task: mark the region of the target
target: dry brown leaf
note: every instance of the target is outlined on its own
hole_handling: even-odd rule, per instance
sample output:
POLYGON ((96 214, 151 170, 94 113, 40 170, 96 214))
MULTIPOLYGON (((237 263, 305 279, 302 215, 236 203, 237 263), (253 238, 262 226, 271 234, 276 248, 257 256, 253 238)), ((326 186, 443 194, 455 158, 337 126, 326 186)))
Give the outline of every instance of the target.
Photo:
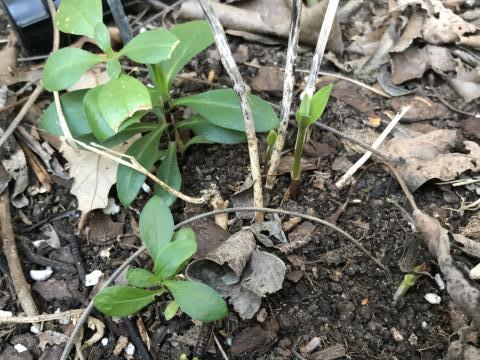
POLYGON ((421 78, 427 70, 432 69, 443 72, 451 71, 455 70, 457 64, 450 52, 448 48, 432 45, 427 45, 426 47, 420 48, 414 46, 409 48, 402 53, 390 53, 392 72, 391 79, 394 84, 399 84, 412 79, 421 78))
MULTIPOLYGON (((277 171, 279 175, 288 174, 291 170, 294 159, 294 155, 286 155, 281 158, 278 169, 277 171)), ((309 161, 303 158, 301 160, 302 171, 308 171, 317 169, 317 166, 309 161)))
POLYGON ((474 24, 469 23, 449 9, 445 8, 440 0, 430 0, 433 7, 433 10, 430 16, 425 19, 423 30, 423 37, 426 42, 433 44, 444 44, 455 43, 461 40, 463 37, 476 32, 476 28, 474 24))
MULTIPOLYGON (((60 150, 65 158, 69 163, 70 167, 69 171, 70 177, 74 179, 70 192, 77 197, 78 204, 78 208, 82 213, 82 217, 85 217, 91 210, 105 208, 108 204, 108 195, 111 187, 116 181, 116 172, 118 167, 118 163, 92 152, 73 148, 63 142, 60 150)), ((123 153, 135 139, 130 140, 112 149, 114 150, 123 153)))
POLYGON ((252 86, 253 89, 259 91, 282 91, 283 87, 284 75, 284 71, 275 69, 268 67, 260 67, 257 76, 253 79, 252 86))
POLYGON ((407 24, 400 37, 396 42, 390 52, 402 52, 410 46, 414 39, 422 37, 422 32, 424 21, 424 16, 419 12, 415 12, 409 19, 407 24))
POLYGON ((468 71, 461 65, 456 68, 457 72, 456 76, 449 81, 454 90, 467 102, 469 102, 479 97, 480 97, 480 69, 478 68, 471 71, 468 71))
POLYGON ((431 119, 435 119, 442 118, 448 115, 449 111, 443 104, 439 103, 433 102, 427 98, 420 96, 401 96, 393 99, 391 104, 395 111, 399 112, 404 106, 410 105, 411 107, 402 120, 410 120, 411 122, 431 119))
POLYGON ((385 153, 391 158, 398 161, 397 169, 401 174, 410 189, 413 191, 429 180, 434 179, 439 179, 443 181, 447 181, 452 180, 462 173, 468 170, 476 171, 480 170, 480 147, 477 143, 469 141, 464 141, 466 153, 453 153, 449 152, 457 141, 457 135, 455 130, 436 130, 424 135, 411 139, 392 139, 385 144, 385 153))
MULTIPOLYGON (((288 39, 291 9, 290 11, 291 2, 286 0, 271 0, 269 1, 257 0, 252 1, 246 1, 236 2, 230 5, 214 2, 212 4, 213 8, 221 23, 226 29, 278 37, 288 39)), ((301 43, 313 46, 316 44, 327 2, 325 1, 320 1, 314 6, 309 8, 305 7, 302 11, 301 17, 300 42, 301 43)), ((190 0, 183 2, 179 12, 179 16, 185 18, 203 19, 204 15, 197 1, 190 0)), ((335 19, 331 32, 329 41, 327 47, 340 54, 343 50, 343 45, 342 34, 339 21, 335 19)))

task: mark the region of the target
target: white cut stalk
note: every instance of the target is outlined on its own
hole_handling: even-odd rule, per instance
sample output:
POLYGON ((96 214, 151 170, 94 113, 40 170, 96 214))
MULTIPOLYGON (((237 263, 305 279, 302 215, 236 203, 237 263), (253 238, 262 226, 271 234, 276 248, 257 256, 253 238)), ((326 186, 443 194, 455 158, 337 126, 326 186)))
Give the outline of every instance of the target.
POLYGON ((312 97, 315 91, 316 82, 321 63, 329 37, 330 33, 335 17, 336 12, 339 4, 339 0, 330 0, 327 7, 321 29, 318 38, 317 43, 310 70, 306 85, 303 93, 311 97, 312 97))
POLYGON ((279 124, 277 139, 272 153, 266 181, 266 189, 272 189, 274 185, 279 164, 285 141, 286 131, 287 131, 293 94, 294 82, 294 69, 298 45, 301 13, 302 9, 302 0, 294 0, 292 6, 290 29, 285 69, 281 116, 280 126, 279 124))
MULTIPOLYGON (((255 207, 263 207, 263 196, 262 183, 258 150, 257 141, 251 108, 247 95, 247 88, 239 71, 228 44, 225 33, 221 24, 215 14, 208 0, 199 0, 201 7, 212 30, 222 63, 229 76, 234 84, 234 89, 240 99, 240 104, 244 120, 245 131, 247 139, 253 183, 254 197, 254 203, 255 207)), ((263 221, 263 214, 258 211, 255 215, 255 221, 263 221)))
MULTIPOLYGON (((410 106, 405 106, 407 107, 402 108, 401 112, 396 114, 396 115, 380 135, 371 146, 373 149, 377 150, 378 148, 384 141, 389 134, 400 120, 406 113, 410 108, 410 106)), ((367 151, 342 177, 335 183, 336 187, 340 189, 346 184, 347 180, 355 174, 361 166, 363 166, 373 154, 371 151, 367 151)))

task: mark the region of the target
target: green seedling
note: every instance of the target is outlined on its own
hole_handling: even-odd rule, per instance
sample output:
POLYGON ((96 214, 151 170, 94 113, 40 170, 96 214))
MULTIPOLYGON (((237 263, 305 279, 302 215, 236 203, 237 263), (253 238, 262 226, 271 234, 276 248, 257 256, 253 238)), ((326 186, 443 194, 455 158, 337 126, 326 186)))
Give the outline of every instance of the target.
POLYGON ((426 273, 427 269, 426 264, 421 264, 416 266, 412 269, 412 273, 405 274, 402 281, 398 287, 393 297, 393 305, 397 304, 405 295, 411 287, 415 285, 417 280, 426 273))
POLYGON ((266 162, 269 162, 274 148, 274 146, 277 140, 277 133, 275 130, 271 130, 267 136, 267 145, 266 158, 266 162))
POLYGON ((94 301, 96 308, 106 314, 117 317, 124 317, 135 313, 154 301, 159 296, 170 293, 173 298, 164 310, 165 319, 169 320, 174 317, 179 308, 193 319, 204 321, 212 321, 224 318, 227 314, 227 305, 218 293, 203 283, 187 280, 182 280, 177 276, 197 250, 197 246, 194 232, 189 228, 183 228, 175 232, 173 218, 167 205, 163 200, 157 197, 152 197, 146 204, 141 214, 139 223, 141 235, 149 254, 153 260, 154 268, 152 272, 141 268, 135 268, 129 269, 126 275, 128 286, 113 286, 105 288, 95 296, 94 301))
POLYGON ((299 109, 296 113, 296 119, 298 127, 294 153, 294 160, 291 171, 291 182, 289 190, 290 197, 296 197, 301 178, 301 161, 305 139, 309 128, 314 123, 321 117, 327 105, 332 88, 331 84, 320 89, 311 97, 306 94, 303 97, 299 109))
MULTIPOLYGON (((62 0, 55 22, 60 31, 71 34, 82 35, 94 38, 102 53, 98 54, 75 48, 64 48, 52 54, 47 60, 43 75, 44 87, 50 91, 58 91, 66 89, 75 84, 92 66, 104 63, 110 78, 107 83, 88 90, 80 90, 64 93, 60 98, 68 127, 73 137, 86 143, 95 142, 107 147, 111 147, 140 134, 127 151, 127 155, 133 156, 144 168, 149 169, 163 157, 157 176, 176 190, 180 190, 181 182, 176 155, 177 149, 184 152, 191 144, 208 143, 237 144, 245 141, 243 117, 238 98, 233 89, 214 90, 188 96, 172 98, 172 86, 176 77, 187 63, 214 42, 209 25, 204 21, 193 21, 177 25, 168 30, 160 29, 143 32, 135 37, 119 51, 114 51, 111 46, 109 32, 102 19, 102 0, 62 0), (129 74, 124 73, 120 60, 128 58, 134 62, 148 65, 152 84, 147 86, 129 74), (176 132, 181 129, 186 129, 194 135, 183 144, 176 132), (186 119, 176 119, 184 106, 193 110, 193 115, 186 119), (161 149, 159 144, 164 144, 163 138, 176 139, 175 144, 169 144, 167 149, 161 149)), ((121 164, 117 173, 117 192, 123 206, 129 206, 136 197, 147 176, 121 164)), ((278 118, 269 104, 257 96, 248 95, 257 132, 267 132, 278 127, 278 118)), ((42 125, 45 130, 55 135, 63 135, 54 104, 50 104, 42 116, 42 125)), ((176 199, 158 187, 155 194, 163 199, 168 205, 176 199)))

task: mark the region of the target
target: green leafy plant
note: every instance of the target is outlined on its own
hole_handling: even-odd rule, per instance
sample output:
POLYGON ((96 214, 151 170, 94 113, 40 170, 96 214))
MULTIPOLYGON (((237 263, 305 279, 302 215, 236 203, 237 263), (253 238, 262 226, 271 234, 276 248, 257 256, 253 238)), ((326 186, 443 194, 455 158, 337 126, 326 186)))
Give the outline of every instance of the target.
POLYGON ((296 113, 296 119, 298 127, 294 152, 294 160, 291 171, 291 182, 289 190, 290 195, 294 197, 296 196, 301 177, 301 159, 305 140, 309 127, 321 117, 325 109, 329 99, 332 88, 331 83, 319 90, 311 97, 305 94, 301 102, 299 110, 296 113))
MULTIPOLYGON (((52 91, 64 90, 76 83, 92 66, 104 63, 110 78, 107 83, 88 90, 79 90, 65 93, 59 97, 67 124, 73 137, 84 142, 95 142, 108 147, 114 146, 134 136, 142 135, 127 149, 127 154, 134 157, 144 168, 149 169, 162 158, 157 176, 176 190, 180 190, 181 182, 176 154, 177 150, 184 152, 192 144, 208 143, 237 144, 245 141, 243 118, 238 99, 233 89, 215 90, 193 95, 171 98, 172 86, 177 75, 188 62, 214 42, 208 23, 204 21, 192 21, 174 26, 170 30, 160 29, 143 32, 135 37, 119 51, 114 51, 111 46, 109 32, 102 19, 102 0, 62 0, 55 22, 62 32, 94 38, 102 53, 96 54, 77 48, 64 48, 52 54, 46 62, 42 80, 46 89, 52 91), (120 61, 125 58, 149 66, 152 84, 149 88, 136 78, 124 73, 120 61), (179 109, 189 107, 195 113, 187 119, 175 119, 179 109), (183 142, 178 134, 179 129, 189 130, 194 135, 183 142), (164 137, 176 140, 176 145, 169 143, 168 149, 159 149, 164 137)), ((121 164, 117 173, 117 192, 123 206, 129 206, 136 197, 147 176, 121 164)), ((249 95, 256 129, 260 132, 267 132, 278 127, 278 118, 269 104, 257 96, 249 95)), ((55 107, 52 103, 43 114, 42 125, 44 129, 56 135, 63 135, 55 107)), ((157 186, 156 195, 162 197, 169 206, 176 199, 157 186)))
POLYGON ((223 318, 227 315, 227 305, 220 295, 211 288, 202 283, 186 280, 181 280, 176 277, 197 250, 197 246, 194 232, 189 228, 183 228, 175 232, 173 218, 166 203, 158 197, 153 197, 148 201, 143 210, 140 219, 140 232, 149 254, 153 260, 154 266, 153 272, 140 268, 129 269, 126 275, 129 286, 113 286, 105 288, 96 295, 94 299, 95 306, 104 313, 112 316, 121 317, 131 315, 154 301, 156 297, 169 292, 173 296, 173 300, 167 305, 164 311, 165 318, 169 320, 174 317, 179 308, 193 319, 205 321, 211 321, 223 318))
MULTIPOLYGON (((52 92, 67 89, 76 83, 89 69, 98 64, 105 64, 109 82, 91 89, 67 92, 60 96, 60 102, 68 128, 74 138, 85 143, 94 142, 105 147, 113 147, 135 136, 126 153, 149 171, 158 162, 157 177, 176 190, 180 190, 182 181, 177 159, 177 150, 185 151, 191 144, 206 143, 236 144, 245 141, 243 118, 239 101, 233 89, 216 90, 171 99, 172 85, 177 75, 187 63, 215 41, 206 21, 194 21, 174 26, 171 30, 159 29, 140 33, 121 49, 116 51, 112 48, 108 29, 103 22, 102 0, 62 0, 54 21, 61 32, 94 38, 101 52, 93 53, 77 48, 64 48, 52 54, 46 62, 43 74, 43 87, 52 92), (152 84, 147 87, 139 80, 124 72, 120 61, 127 59, 148 66, 152 84), (193 110, 193 115, 186 119, 174 119, 184 106, 193 110), (181 129, 195 134, 183 144, 178 133, 181 129), (167 148, 162 150, 160 144, 167 144, 167 148)), ((142 269, 130 269, 127 275, 129 286, 115 286, 104 289, 94 299, 98 309, 113 316, 126 316, 139 310, 163 294, 170 293, 174 300, 165 308, 165 318, 171 319, 179 308, 192 318, 207 321, 219 319, 227 315, 227 306, 221 297, 211 288, 201 283, 180 279, 178 274, 196 251, 195 234, 187 228, 174 232, 173 220, 169 207, 175 200, 175 196, 156 185, 155 196, 148 201, 140 214, 140 227, 142 238, 154 263, 153 272, 142 269)), ((147 176, 125 165, 119 165, 117 172, 116 186, 118 196, 123 206, 129 206, 136 197, 147 176)), ((268 103, 256 96, 249 95, 257 131, 267 132, 278 127, 278 118, 268 103)), ((41 118, 43 129, 55 135, 64 136, 55 104, 51 103, 41 118)))

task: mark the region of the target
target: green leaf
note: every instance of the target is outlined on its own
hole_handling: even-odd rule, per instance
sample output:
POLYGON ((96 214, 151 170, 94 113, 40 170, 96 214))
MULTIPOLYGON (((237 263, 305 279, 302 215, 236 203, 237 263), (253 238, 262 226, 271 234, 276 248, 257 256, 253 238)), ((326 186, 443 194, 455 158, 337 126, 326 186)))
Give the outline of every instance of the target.
POLYGON ((161 252, 170 244, 173 235, 174 227, 174 223, 172 215, 167 205, 158 197, 154 196, 146 203, 141 213, 139 224, 142 239, 150 255, 154 261, 155 265, 157 265, 157 260, 160 256, 161 252))
POLYGON ((176 37, 166 30, 162 29, 157 29, 141 33, 132 39, 119 53, 120 56, 126 56, 136 62, 146 64, 154 64, 169 59, 174 49, 177 45, 179 41, 176 37))
MULTIPOLYGON (((177 150, 176 143, 175 141, 169 142, 167 151, 166 156, 162 162, 157 172, 157 177, 173 188, 179 191, 181 187, 182 181, 177 159, 177 150)), ((176 196, 165 190, 157 184, 155 184, 155 193, 165 202, 167 206, 171 206, 176 200, 176 196)))
POLYGON ((50 91, 58 91, 69 87, 77 82, 84 73, 96 64, 102 62, 102 58, 99 56, 78 48, 66 47, 68 48, 63 48, 50 55, 45 65, 43 75, 43 83, 45 88, 50 91))
MULTIPOLYGON (((60 96, 60 100, 67 124, 72 134, 72 136, 76 138, 80 136, 90 134, 92 131, 88 123, 87 117, 84 111, 82 102, 87 93, 87 90, 77 90, 75 91, 66 93, 60 96)), ((63 132, 60 126, 55 104, 53 101, 44 112, 41 118, 41 125, 44 130, 54 135, 63 136, 63 132)))
POLYGON ((152 290, 148 290, 125 286, 111 286, 100 291, 94 298, 94 303, 98 310, 107 315, 118 317, 124 317, 132 314, 140 310, 153 301, 155 297, 164 293, 166 289, 152 290))
POLYGON ((185 128, 190 129, 198 135, 202 136, 206 139, 212 142, 223 144, 234 144, 241 143, 246 141, 246 137, 244 133, 239 131, 231 130, 213 125, 200 115, 193 115, 193 116, 176 124, 176 128, 179 129, 185 128))
POLYGON ((170 59, 163 62, 160 65, 163 71, 168 88, 169 88, 174 78, 185 65, 193 58, 213 43, 214 39, 210 28, 207 22, 203 20, 196 20, 177 25, 171 28, 170 32, 176 36, 180 41, 172 53, 170 59))
POLYGON ((95 25, 94 30, 94 38, 98 46, 106 53, 110 55, 112 54, 112 50, 110 40, 110 34, 107 27, 106 26, 103 22, 99 22, 95 25))
POLYGON ((172 319, 176 314, 179 308, 179 307, 178 303, 174 300, 170 301, 166 308, 164 312, 165 319, 168 321, 172 319))
POLYGON ((183 149, 182 148, 182 153, 185 153, 190 146, 198 144, 211 144, 215 143, 209 140, 204 136, 202 135, 198 135, 200 136, 195 136, 185 143, 183 149))
POLYGON ((121 72, 121 65, 118 59, 111 59, 107 61, 107 73, 111 79, 116 79, 120 76, 121 72))
POLYGON ((102 0, 62 0, 55 19, 55 23, 61 32, 79 35, 84 35, 94 39, 95 33, 95 26, 103 20, 102 0))
POLYGON ((147 88, 139 81, 134 78, 127 75, 122 75, 117 79, 112 79, 102 87, 98 94, 97 101, 100 111, 110 128, 117 132, 124 121, 138 111, 143 110, 148 110, 152 108, 151 98, 147 88))
POLYGON ((267 146, 270 148, 274 146, 276 142, 277 138, 277 132, 273 130, 271 130, 268 135, 267 138, 267 146))
POLYGON ((102 145, 108 147, 113 147, 127 140, 136 134, 150 132, 155 130, 160 126, 155 123, 136 123, 129 126, 112 137, 103 142, 102 141, 102 145))
MULTIPOLYGON (((233 89, 220 89, 180 98, 173 101, 172 106, 186 106, 190 107, 214 125, 232 130, 245 131, 244 122, 239 99, 233 89)), ((275 112, 267 102, 256 96, 248 94, 256 131, 265 132, 278 127, 278 118, 275 112)))
POLYGON ((159 276, 163 279, 169 278, 177 274, 179 270, 195 253, 197 249, 195 234, 191 228, 184 228, 176 232, 172 242, 171 242, 160 252, 158 257, 154 258, 155 268, 155 274, 159 276))
MULTIPOLYGON (((117 179, 116 186, 118 196, 122 204, 127 208, 136 197, 147 176, 129 167, 120 164, 117 171, 117 179)), ((156 156, 160 138, 166 128, 166 124, 158 127, 158 129, 144 136, 131 145, 127 151, 126 154, 134 157, 142 166, 148 170, 153 166, 156 156)))
POLYGON ((138 268, 132 268, 127 271, 126 277, 129 285, 140 288, 147 288, 159 285, 159 281, 157 277, 152 273, 144 269, 138 268))
POLYGON ((226 303, 218 293, 208 286, 200 282, 188 281, 181 281, 167 280, 162 283, 169 289, 182 311, 189 315, 192 319, 204 321, 212 321, 221 319, 227 316, 228 310, 226 303))
POLYGON ((316 92, 313 96, 311 100, 309 121, 309 125, 317 121, 322 115, 325 109, 329 99, 332 88, 332 84, 330 84, 325 86, 316 92))
POLYGON ((85 113, 88 120, 88 124, 92 130, 95 137, 101 141, 103 141, 115 135, 115 133, 111 127, 110 127, 101 113, 100 109, 97 102, 99 94, 103 87, 103 84, 89 90, 85 96, 83 100, 83 104, 85 113))

